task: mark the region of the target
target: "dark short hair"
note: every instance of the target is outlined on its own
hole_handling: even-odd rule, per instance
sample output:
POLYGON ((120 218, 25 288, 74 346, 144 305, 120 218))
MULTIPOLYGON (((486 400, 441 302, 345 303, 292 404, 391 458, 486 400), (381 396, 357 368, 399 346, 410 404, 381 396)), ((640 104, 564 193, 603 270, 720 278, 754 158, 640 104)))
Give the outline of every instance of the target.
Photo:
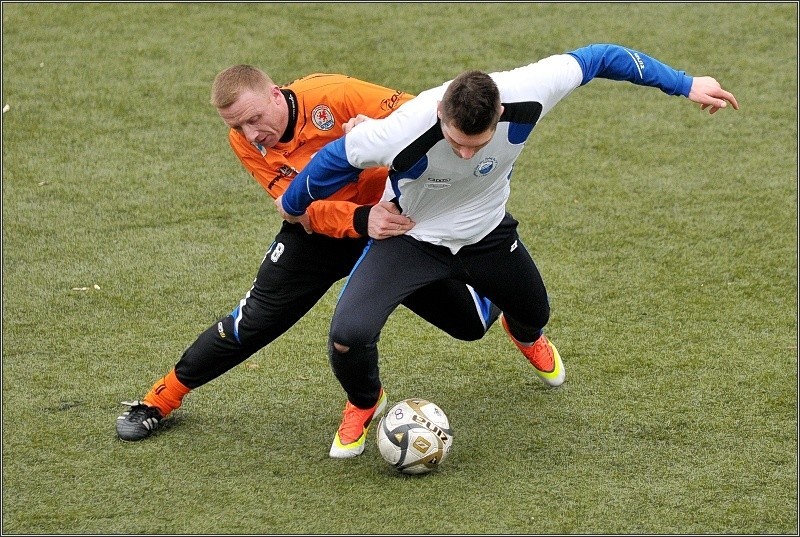
POLYGON ((472 70, 460 74, 452 81, 446 90, 441 102, 441 112, 442 120, 467 135, 479 134, 495 128, 500 116, 501 104, 499 91, 493 79, 486 73, 476 70, 472 70))

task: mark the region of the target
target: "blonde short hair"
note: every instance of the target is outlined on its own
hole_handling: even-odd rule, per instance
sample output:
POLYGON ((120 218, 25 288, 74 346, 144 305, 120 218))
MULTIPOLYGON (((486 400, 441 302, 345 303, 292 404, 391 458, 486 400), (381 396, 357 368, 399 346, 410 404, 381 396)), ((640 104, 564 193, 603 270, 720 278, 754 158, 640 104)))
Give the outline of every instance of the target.
POLYGON ((240 64, 226 68, 216 76, 212 85, 210 103, 218 109, 225 108, 233 104, 246 89, 258 92, 267 92, 274 83, 270 77, 263 71, 251 65, 240 64))

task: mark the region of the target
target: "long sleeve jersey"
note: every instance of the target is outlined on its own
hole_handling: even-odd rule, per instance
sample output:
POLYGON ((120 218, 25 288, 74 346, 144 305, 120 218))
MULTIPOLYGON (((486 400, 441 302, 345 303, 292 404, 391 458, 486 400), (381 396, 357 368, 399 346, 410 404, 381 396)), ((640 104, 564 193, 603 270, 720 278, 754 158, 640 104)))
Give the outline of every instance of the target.
POLYGON ((658 88, 667 94, 688 96, 692 82, 691 77, 637 51, 611 44, 595 44, 564 54, 555 55, 509 71, 489 73, 498 86, 504 110, 491 141, 470 159, 460 159, 444 138, 436 108, 450 82, 423 92, 383 120, 367 121, 354 128, 347 136, 328 145, 320 151, 284 194, 281 205, 291 215, 301 215, 313 200, 324 199, 357 179, 359 170, 371 166, 391 166, 384 198, 397 200, 404 214, 417 223, 407 234, 419 240, 447 247, 454 253, 464 246, 478 242, 499 224, 505 214, 513 166, 535 126, 558 103, 578 87, 597 77, 625 81, 658 88))
MULTIPOLYGON (((297 175, 309 162, 314 154, 329 142, 343 136, 342 124, 359 114, 382 119, 414 96, 339 74, 312 74, 280 88, 289 106, 289 124, 278 144, 271 148, 249 143, 242 134, 233 129, 229 130, 229 143, 245 168, 270 196, 276 198, 282 194, 297 175)), ((370 206, 381 200, 389 169, 384 166, 357 171, 358 182, 347 185, 325 201, 313 204, 308 210, 311 226, 314 232, 335 237, 357 237, 365 234, 367 213, 361 213, 359 231, 355 226, 359 206, 370 206)))

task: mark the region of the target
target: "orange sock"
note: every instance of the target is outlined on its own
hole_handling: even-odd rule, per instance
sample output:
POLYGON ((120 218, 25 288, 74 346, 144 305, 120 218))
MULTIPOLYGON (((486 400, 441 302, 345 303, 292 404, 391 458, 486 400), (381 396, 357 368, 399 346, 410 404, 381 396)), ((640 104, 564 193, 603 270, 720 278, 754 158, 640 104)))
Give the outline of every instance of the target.
POLYGON ((144 398, 144 402, 159 409, 164 418, 173 411, 181 406, 183 397, 192 390, 183 385, 176 377, 174 367, 168 374, 157 381, 144 398))

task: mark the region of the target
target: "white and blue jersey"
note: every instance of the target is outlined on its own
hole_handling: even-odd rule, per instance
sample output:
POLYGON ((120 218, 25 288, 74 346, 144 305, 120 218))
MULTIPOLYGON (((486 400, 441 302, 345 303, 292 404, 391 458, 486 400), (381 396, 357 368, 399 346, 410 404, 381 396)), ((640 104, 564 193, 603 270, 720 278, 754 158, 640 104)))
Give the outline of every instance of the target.
POLYGON ((391 166, 384 199, 395 199, 404 213, 417 224, 406 234, 422 242, 448 247, 454 255, 464 246, 478 243, 503 220, 510 191, 509 182, 514 164, 536 124, 560 101, 578 87, 596 78, 626 81, 639 85, 655 87, 668 94, 688 96, 693 78, 640 52, 611 44, 594 44, 565 54, 555 55, 516 69, 489 74, 497 85, 504 110, 492 140, 468 160, 456 155, 443 136, 437 113, 437 106, 450 82, 423 92, 383 119, 367 121, 358 125, 346 136, 325 146, 300 173, 283 195, 282 206, 289 215, 301 215, 314 200, 326 198, 348 183, 356 180, 361 169, 377 166, 391 166))

